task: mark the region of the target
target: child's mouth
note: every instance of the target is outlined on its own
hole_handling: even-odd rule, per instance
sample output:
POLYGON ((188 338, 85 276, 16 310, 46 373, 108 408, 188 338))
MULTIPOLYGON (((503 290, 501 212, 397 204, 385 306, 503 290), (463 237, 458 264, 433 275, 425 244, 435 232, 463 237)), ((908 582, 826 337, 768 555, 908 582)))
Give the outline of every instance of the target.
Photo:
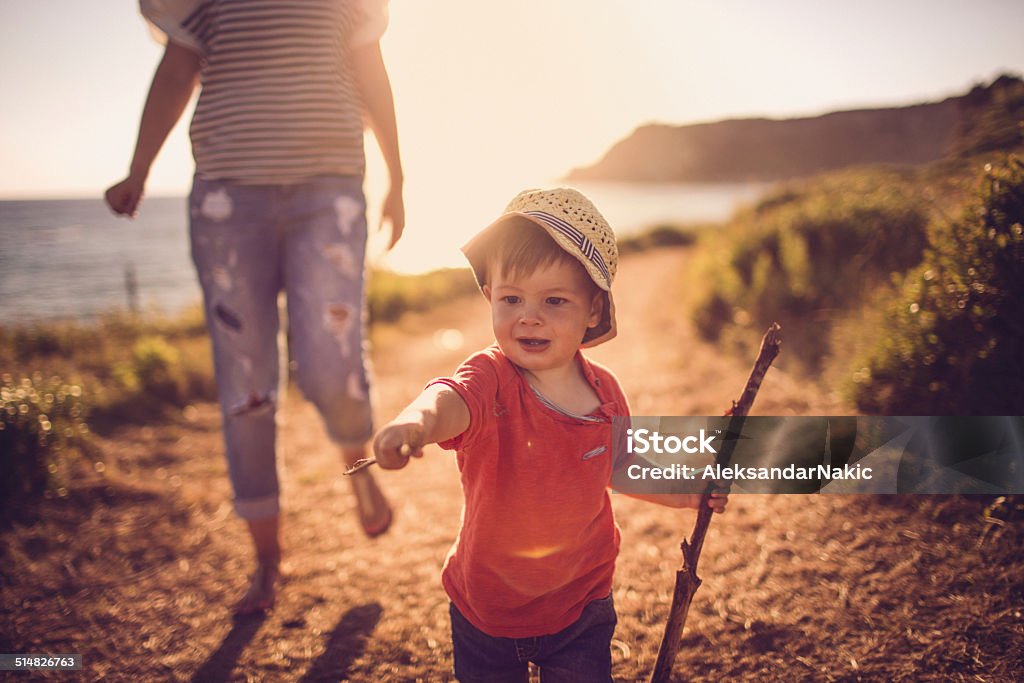
POLYGON ((519 338, 517 341, 523 349, 529 352, 535 352, 542 351, 550 345, 550 340, 534 338, 519 338))

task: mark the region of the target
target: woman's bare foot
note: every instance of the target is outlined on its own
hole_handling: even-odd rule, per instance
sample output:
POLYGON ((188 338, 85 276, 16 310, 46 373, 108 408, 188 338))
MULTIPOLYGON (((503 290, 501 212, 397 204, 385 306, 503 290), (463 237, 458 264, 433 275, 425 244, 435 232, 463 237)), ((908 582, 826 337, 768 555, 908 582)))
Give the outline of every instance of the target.
MULTIPOLYGON (((364 469, 354 473, 348 478, 354 492, 357 504, 357 513, 361 528, 368 538, 375 538, 387 532, 393 522, 393 511, 387 499, 376 482, 370 470, 364 469)), ((366 448, 342 448, 342 460, 348 467, 367 456, 366 448)))
POLYGON ((276 597, 277 584, 280 579, 280 570, 277 562, 260 562, 252 577, 249 588, 239 601, 235 604, 233 610, 235 616, 240 617, 263 613, 269 610, 273 607, 276 597))
POLYGON ((371 474, 368 470, 361 470, 353 475, 350 480, 357 502, 357 510, 359 521, 365 535, 370 538, 374 538, 387 532, 393 520, 393 515, 391 507, 371 474))

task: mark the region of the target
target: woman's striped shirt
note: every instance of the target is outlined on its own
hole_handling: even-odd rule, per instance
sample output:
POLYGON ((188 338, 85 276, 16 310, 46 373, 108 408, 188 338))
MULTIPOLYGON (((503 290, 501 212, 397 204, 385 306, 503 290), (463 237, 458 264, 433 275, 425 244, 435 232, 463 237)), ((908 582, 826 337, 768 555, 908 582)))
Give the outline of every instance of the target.
POLYGON ((189 131, 198 175, 207 179, 226 179, 245 184, 290 184, 321 175, 361 175, 364 170, 362 102, 348 63, 348 50, 377 41, 387 24, 385 0, 141 0, 143 14, 171 40, 197 52, 202 58, 200 94, 189 131))

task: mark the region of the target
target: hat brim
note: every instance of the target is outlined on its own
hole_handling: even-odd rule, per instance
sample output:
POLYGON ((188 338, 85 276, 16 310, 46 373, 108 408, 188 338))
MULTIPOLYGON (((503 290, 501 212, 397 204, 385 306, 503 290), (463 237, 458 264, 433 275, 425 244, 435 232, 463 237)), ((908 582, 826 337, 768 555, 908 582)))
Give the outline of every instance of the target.
POLYGON ((493 235, 496 228, 508 219, 516 217, 523 218, 544 231, 564 250, 579 262, 603 295, 602 318, 596 326, 588 329, 581 343, 581 348, 589 348, 614 338, 617 331, 614 303, 610 290, 610 284, 595 274, 593 265, 575 251, 572 244, 567 242, 565 237, 528 214, 517 212, 509 212, 501 216, 468 241, 461 249, 469 262, 482 293, 486 278, 486 264, 487 242, 493 235))
POLYGON ((614 301, 611 292, 602 290, 603 297, 602 316, 601 321, 594 328, 589 328, 581 343, 581 348, 589 348, 610 340, 617 335, 617 331, 614 301))

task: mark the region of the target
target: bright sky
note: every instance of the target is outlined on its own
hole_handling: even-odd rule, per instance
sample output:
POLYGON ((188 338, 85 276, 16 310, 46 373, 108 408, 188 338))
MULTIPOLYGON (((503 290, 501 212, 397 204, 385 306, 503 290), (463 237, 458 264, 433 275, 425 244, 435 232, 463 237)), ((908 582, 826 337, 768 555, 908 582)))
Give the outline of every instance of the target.
MULTIPOLYGON (((394 88, 407 181, 410 229, 425 215, 436 224, 440 201, 458 210, 461 196, 482 191, 506 200, 525 186, 548 184, 572 167, 593 162, 614 142, 645 122, 689 123, 736 117, 811 115, 837 109, 905 104, 947 97, 1004 72, 1024 73, 1024 3, 1019 0, 862 0, 855 4, 813 0, 484 0, 391 0, 391 23, 382 45, 394 88)), ((152 40, 132 0, 3 0, 0 4, 0 197, 97 196, 126 171, 146 90, 162 49, 152 40)), ((150 180, 150 194, 185 194, 192 174, 185 124, 180 124, 157 160, 150 180)), ((371 143, 369 195, 379 194, 380 163, 371 143)))

